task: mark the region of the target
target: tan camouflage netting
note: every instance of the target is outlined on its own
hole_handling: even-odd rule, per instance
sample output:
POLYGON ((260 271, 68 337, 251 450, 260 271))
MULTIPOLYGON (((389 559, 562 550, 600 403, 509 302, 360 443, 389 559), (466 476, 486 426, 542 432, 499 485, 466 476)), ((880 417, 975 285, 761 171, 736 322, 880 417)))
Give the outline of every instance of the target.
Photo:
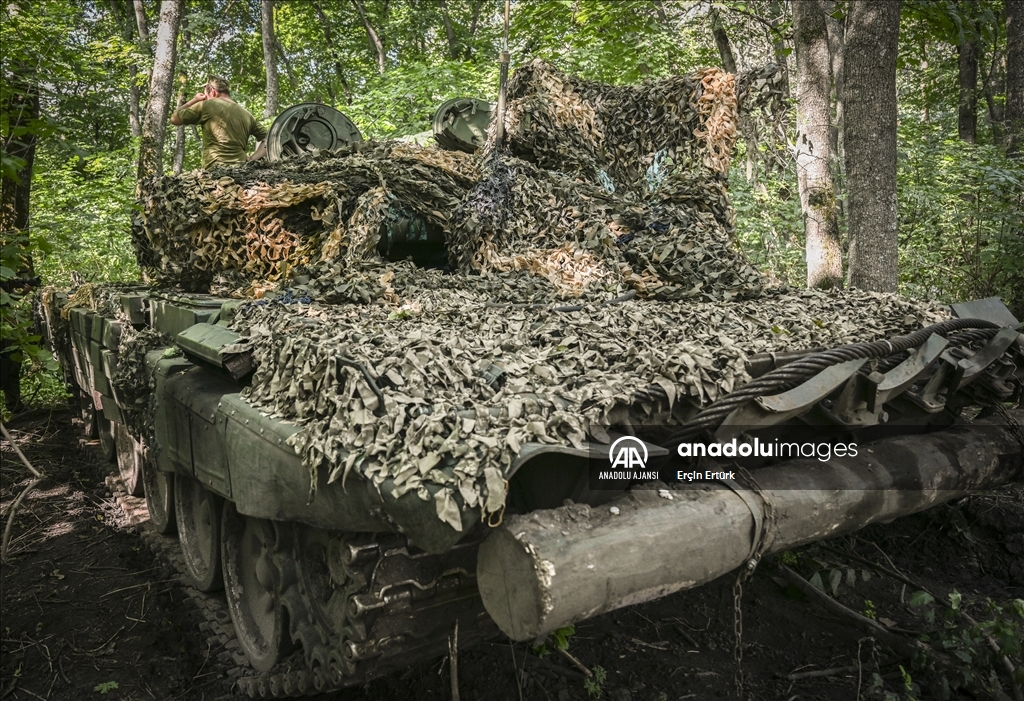
POLYGON ((538 60, 520 69, 509 83, 508 152, 497 152, 492 140, 478 157, 394 143, 366 143, 314 157, 151 181, 133 235, 141 265, 161 284, 252 298, 279 286, 294 288, 286 296, 241 307, 232 325, 253 349, 258 369, 244 396, 258 408, 303 426, 292 442, 313 474, 329 468, 331 481, 363 477, 397 494, 412 492, 435 504, 440 519, 461 531, 460 510, 479 506, 483 517, 504 507, 506 472, 520 446, 531 441, 577 445, 590 437, 600 440, 611 426, 678 425, 708 403, 747 381, 742 361, 752 353, 866 341, 905 332, 944 316, 943 310, 890 295, 766 289, 766 280, 731 242, 733 215, 725 185, 735 130, 734 77, 715 69, 638 86, 611 87, 570 78, 538 60), (394 206, 444 230, 452 274, 383 261, 375 250, 382 226, 394 206), (313 303, 281 303, 307 294, 313 303))

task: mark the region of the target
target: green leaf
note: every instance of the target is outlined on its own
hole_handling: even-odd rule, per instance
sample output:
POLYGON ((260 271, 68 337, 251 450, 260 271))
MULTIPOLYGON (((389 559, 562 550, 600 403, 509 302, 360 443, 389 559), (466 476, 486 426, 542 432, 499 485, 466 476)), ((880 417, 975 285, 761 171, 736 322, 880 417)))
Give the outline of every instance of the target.
POLYGON ((949 593, 950 607, 955 611, 960 609, 962 599, 962 595, 955 589, 949 593))
POLYGON ((934 602, 934 598, 929 593, 922 591, 916 591, 909 597, 909 605, 913 607, 922 607, 934 602))
POLYGON ((103 695, 104 695, 110 691, 118 689, 120 687, 116 681, 108 681, 96 685, 93 690, 103 695))

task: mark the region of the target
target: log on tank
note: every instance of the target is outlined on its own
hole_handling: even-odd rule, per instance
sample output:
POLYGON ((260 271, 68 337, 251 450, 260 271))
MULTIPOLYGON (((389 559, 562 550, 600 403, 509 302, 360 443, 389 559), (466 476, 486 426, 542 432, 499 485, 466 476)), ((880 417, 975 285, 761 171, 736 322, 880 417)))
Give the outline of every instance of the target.
MULTIPOLYGON (((908 515, 977 490, 999 486, 1021 477, 1024 449, 1016 432, 997 416, 968 425, 960 424, 937 433, 892 438, 861 445, 857 456, 821 462, 814 458, 793 460, 753 472, 761 494, 715 482, 698 489, 636 489, 600 508, 577 504, 510 517, 480 546, 477 570, 479 588, 486 609, 504 633, 516 640, 531 640, 569 624, 619 608, 702 585, 749 562, 756 546, 755 510, 764 526, 765 553, 777 552, 908 515)), ((1019 423, 1024 422, 1024 410, 1018 408, 1009 414, 1019 423)))

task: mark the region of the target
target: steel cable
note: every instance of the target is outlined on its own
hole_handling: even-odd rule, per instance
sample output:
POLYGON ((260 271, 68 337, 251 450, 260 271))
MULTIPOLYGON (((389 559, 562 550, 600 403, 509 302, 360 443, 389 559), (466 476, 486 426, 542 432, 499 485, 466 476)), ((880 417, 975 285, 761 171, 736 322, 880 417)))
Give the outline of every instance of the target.
MULTIPOLYGON (((717 425, 741 405, 754 398, 786 391, 828 367, 851 360, 884 358, 920 346, 933 334, 943 335, 966 329, 979 330, 999 329, 995 323, 979 319, 951 319, 894 339, 847 345, 810 355, 767 373, 710 405, 669 438, 667 447, 671 450, 679 443, 705 430, 717 425)), ((964 342, 977 339, 972 336, 969 340, 965 337, 964 342)), ((957 340, 964 335, 958 333, 957 340)))

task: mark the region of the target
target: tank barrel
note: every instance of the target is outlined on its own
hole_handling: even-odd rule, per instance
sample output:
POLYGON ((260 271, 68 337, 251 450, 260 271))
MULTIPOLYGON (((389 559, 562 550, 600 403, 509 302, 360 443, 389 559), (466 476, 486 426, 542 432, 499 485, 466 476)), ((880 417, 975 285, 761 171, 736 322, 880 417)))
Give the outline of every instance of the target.
MULTIPOLYGON (((531 640, 572 623, 613 610, 705 584, 766 553, 777 552, 918 512, 964 495, 971 490, 996 487, 1020 477, 1024 456, 1020 441, 1009 426, 998 419, 939 433, 882 439, 861 449, 856 457, 834 458, 826 463, 807 457, 756 471, 757 491, 713 481, 707 488, 676 490, 635 490, 601 507, 576 504, 509 517, 480 547, 477 569, 478 584, 485 608, 504 633, 516 640, 531 640)), ((1010 412, 1017 423, 1024 421, 1024 410, 1010 412)))

